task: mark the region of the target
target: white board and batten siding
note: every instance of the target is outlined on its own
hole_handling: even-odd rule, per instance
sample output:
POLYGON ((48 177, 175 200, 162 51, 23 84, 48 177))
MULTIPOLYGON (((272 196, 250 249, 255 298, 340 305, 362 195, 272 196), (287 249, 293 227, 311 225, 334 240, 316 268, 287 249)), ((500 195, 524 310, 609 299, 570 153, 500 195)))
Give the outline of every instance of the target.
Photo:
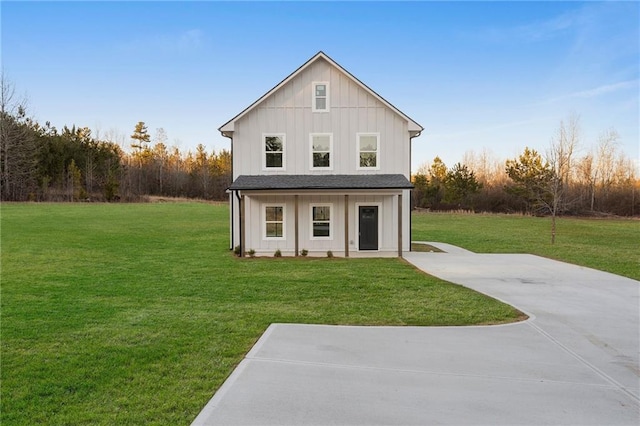
POLYGON ((377 173, 410 175, 410 141, 407 121, 355 82, 348 75, 320 58, 303 70, 289 81, 242 116, 234 124, 233 139, 234 179, 240 175, 281 174, 356 174, 377 173), (312 170, 310 156, 310 137, 311 133, 331 133, 333 137, 332 165, 331 170, 312 170), (362 170, 357 168, 357 133, 379 133, 379 170, 362 170), (263 170, 263 134, 285 134, 285 170, 263 170), (314 82, 329 82, 329 112, 312 112, 312 91, 314 82))

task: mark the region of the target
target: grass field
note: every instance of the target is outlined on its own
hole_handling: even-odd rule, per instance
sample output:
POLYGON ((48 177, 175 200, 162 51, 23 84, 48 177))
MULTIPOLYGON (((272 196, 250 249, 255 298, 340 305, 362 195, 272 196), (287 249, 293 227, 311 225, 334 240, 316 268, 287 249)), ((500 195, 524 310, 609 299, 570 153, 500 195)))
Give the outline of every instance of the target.
POLYGON ((514 321, 520 313, 510 307, 472 291, 422 274, 398 259, 237 259, 228 250, 228 210, 226 206, 200 203, 158 204, 6 204, 1 205, 1 395, 0 424, 5 425, 157 424, 162 425, 189 424, 269 324, 273 322, 391 325, 462 325, 514 321))
POLYGON ((530 253, 618 274, 640 280, 640 221, 631 219, 602 219, 558 218, 556 244, 550 245, 550 218, 545 218, 514 215, 487 215, 432 213, 414 213, 412 223, 413 241, 438 241, 457 245, 478 253, 530 253))

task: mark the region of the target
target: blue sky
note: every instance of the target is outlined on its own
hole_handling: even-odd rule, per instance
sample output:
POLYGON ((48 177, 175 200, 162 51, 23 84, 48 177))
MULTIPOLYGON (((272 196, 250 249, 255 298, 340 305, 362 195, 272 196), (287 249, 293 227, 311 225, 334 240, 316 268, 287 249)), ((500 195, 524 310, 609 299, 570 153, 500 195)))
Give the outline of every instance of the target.
POLYGON ((637 161, 640 149, 639 121, 640 3, 634 2, 121 2, 1 2, 2 64, 5 74, 28 99, 30 113, 41 122, 49 121, 57 127, 74 124, 89 127, 102 134, 118 134, 126 146, 136 122, 145 120, 153 136, 157 128, 165 128, 169 144, 186 151, 201 143, 210 150, 230 147, 216 129, 321 50, 425 128, 425 132, 413 142, 413 169, 439 155, 449 167, 463 159, 464 152, 488 150, 501 159, 516 157, 527 146, 544 152, 561 121, 573 113, 582 117, 582 155, 596 142, 599 134, 612 127, 620 134, 620 149, 637 161))

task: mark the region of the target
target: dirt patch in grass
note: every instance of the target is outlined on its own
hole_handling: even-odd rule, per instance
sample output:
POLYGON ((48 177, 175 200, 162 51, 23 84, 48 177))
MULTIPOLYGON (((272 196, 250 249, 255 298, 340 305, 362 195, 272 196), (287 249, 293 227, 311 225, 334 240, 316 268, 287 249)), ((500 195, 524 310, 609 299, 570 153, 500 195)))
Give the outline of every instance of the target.
POLYGON ((424 243, 411 243, 411 250, 417 252, 439 252, 444 253, 444 251, 434 246, 424 243))
POLYGON ((152 203, 201 203, 217 205, 224 205, 229 203, 226 201, 220 201, 208 200, 193 198, 175 197, 153 196, 147 196, 147 202, 152 203))

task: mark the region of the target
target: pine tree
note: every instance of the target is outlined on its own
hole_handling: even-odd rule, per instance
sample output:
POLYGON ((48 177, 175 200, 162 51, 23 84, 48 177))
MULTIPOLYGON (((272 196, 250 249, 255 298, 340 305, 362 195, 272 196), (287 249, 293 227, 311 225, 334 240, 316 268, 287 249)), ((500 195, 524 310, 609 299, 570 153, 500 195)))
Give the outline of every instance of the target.
POLYGON ((505 186, 505 191, 520 198, 524 202, 526 211, 531 212, 545 203, 549 203, 548 196, 549 196, 548 189, 553 177, 553 171, 549 164, 543 160, 540 154, 535 150, 527 147, 521 155, 516 159, 507 160, 505 170, 507 175, 511 180, 513 184, 505 186))
POLYGON ((150 136, 147 127, 144 122, 141 121, 136 124, 133 134, 129 137, 135 141, 131 145, 132 148, 142 151, 148 148, 148 144, 150 141, 150 136))

